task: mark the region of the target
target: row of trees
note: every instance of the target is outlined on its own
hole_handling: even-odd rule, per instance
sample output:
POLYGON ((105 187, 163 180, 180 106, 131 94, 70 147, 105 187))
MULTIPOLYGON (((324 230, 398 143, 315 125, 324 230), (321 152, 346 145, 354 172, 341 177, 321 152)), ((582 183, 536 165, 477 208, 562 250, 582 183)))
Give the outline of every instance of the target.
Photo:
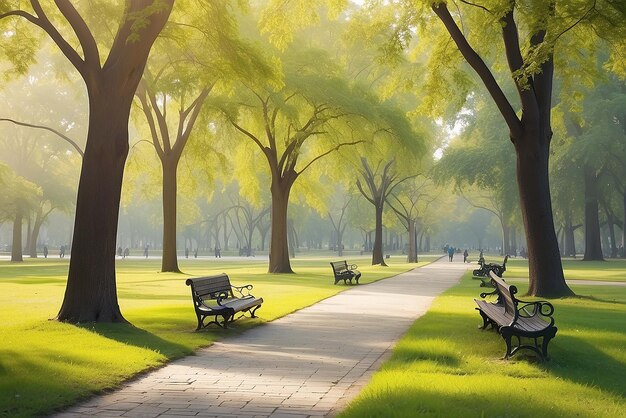
MULTIPOLYGON (((37 0, 28 1, 29 10, 21 9, 22 2, 0 1, 0 21, 5 31, 2 51, 15 72, 25 72, 35 59, 43 35, 57 47, 84 82, 88 112, 77 201, 72 255, 65 298, 57 319, 65 321, 125 321, 118 307, 115 286, 115 244, 124 170, 129 150, 129 122, 134 102, 144 116, 136 122, 139 135, 146 130, 162 168, 164 271, 178 271, 176 258, 177 174, 182 157, 189 158, 192 185, 214 181, 215 168, 233 158, 243 159, 236 169, 244 192, 253 203, 269 187, 271 198, 270 272, 290 273, 287 209, 296 182, 306 192, 300 197, 318 209, 325 208, 333 191, 323 185, 334 182, 355 183, 355 172, 362 172, 356 187, 376 209, 376 232, 373 263, 383 263, 379 236, 383 206, 389 202, 411 232, 418 215, 410 196, 420 185, 401 195, 400 188, 428 167, 419 162, 421 156, 430 154, 432 126, 417 115, 452 117, 472 96, 474 77, 467 72, 470 67, 488 92, 505 123, 515 152, 517 187, 529 255, 531 295, 556 296, 571 294, 563 278, 554 224, 548 176, 553 120, 554 70, 561 68, 565 85, 579 74, 572 67, 588 68, 589 62, 572 51, 587 50, 594 61, 600 50, 610 51, 605 63, 619 73, 624 36, 624 11, 611 1, 542 2, 500 1, 487 5, 463 2, 451 11, 445 2, 369 2, 343 10, 343 2, 269 2, 245 15, 228 3, 212 1, 137 0, 74 5, 66 0, 43 5, 37 0), (311 5, 326 5, 338 19, 327 21, 311 5), (508 82, 497 75, 498 60, 509 66, 508 82), (502 41, 502 50, 494 51, 495 37, 502 41), (516 93, 516 100, 506 94, 507 88, 516 93), (193 142, 197 152, 185 152, 193 142), (606 45, 596 34, 614 42, 606 45), (317 30, 301 28, 318 23, 317 30), (373 56, 386 65, 375 65, 373 56), (264 174, 251 176, 262 167, 264 174)), ((507 206, 509 195, 495 196, 507 206)), ((506 207, 500 221, 510 219, 506 207)))

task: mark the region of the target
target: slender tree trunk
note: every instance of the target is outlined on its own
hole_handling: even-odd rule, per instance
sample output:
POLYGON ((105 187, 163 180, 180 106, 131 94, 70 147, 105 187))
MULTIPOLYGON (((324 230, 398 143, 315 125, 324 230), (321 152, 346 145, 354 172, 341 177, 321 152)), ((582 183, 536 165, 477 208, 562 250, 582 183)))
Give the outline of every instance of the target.
POLYGON ((510 251, 506 254, 517 254, 517 244, 516 227, 514 226, 510 226, 510 244, 509 249, 510 251))
POLYGON ((622 252, 621 256, 622 258, 626 258, 626 193, 624 193, 623 196, 623 216, 622 221, 623 219, 622 226, 622 252))
POLYGON ((572 220, 571 213, 568 211, 565 215, 565 222, 563 234, 564 236, 564 255, 570 257, 576 257, 575 241, 574 232, 574 228, 572 224, 572 220))
POLYGON ((23 214, 22 209, 18 207, 15 216, 13 224, 12 244, 11 259, 12 262, 23 262, 22 249, 22 232, 23 214))
POLYGON ((510 229, 506 221, 502 220, 501 219, 502 233, 502 244, 500 254, 501 255, 509 254, 510 253, 510 249, 509 245, 510 241, 510 229))
POLYGON ((343 245, 342 241, 343 235, 343 231, 342 231, 338 229, 336 232, 337 236, 337 252, 339 257, 342 257, 343 255, 343 245))
POLYGON ((283 186, 277 182, 272 184, 271 193, 272 198, 271 219, 271 231, 269 261, 269 273, 293 273, 290 263, 289 255, 288 234, 288 227, 287 218, 289 194, 291 185, 283 186))
POLYGON ((585 167, 584 172, 585 202, 585 251, 583 261, 604 260, 601 245, 601 237, 599 220, 598 187, 598 178, 594 170, 589 167, 585 167))
POLYGON ((417 263, 417 253, 416 240, 415 221, 411 219, 408 219, 408 227, 409 225, 408 231, 409 241, 408 246, 407 263, 417 263))
POLYGON ((561 259, 553 221, 548 173, 549 143, 548 135, 551 135, 548 126, 542 130, 546 136, 539 141, 533 137, 533 133, 525 132, 523 136, 515 141, 517 160, 517 178, 520 197, 520 204, 523 222, 525 227, 528 250, 529 270, 529 295, 548 297, 558 297, 574 294, 564 281, 561 259))
POLYGON ((177 168, 179 160, 177 156, 166 156, 162 161, 162 165, 163 183, 162 187, 163 199, 163 231, 162 272, 180 272, 177 257, 177 243, 176 239, 177 223, 177 168))
POLYGON ((35 219, 33 225, 31 235, 31 239, 29 245, 29 256, 32 258, 38 258, 37 249, 37 243, 41 227, 44 221, 41 209, 37 211, 35 219))
POLYGON ((617 247, 615 229, 615 225, 613 217, 607 209, 607 224, 609 236, 610 244, 611 251, 610 258, 617 258, 617 251, 618 253, 617 247))
POLYGON ((386 266, 384 259, 382 244, 383 239, 382 235, 383 229, 382 219, 383 211, 383 203, 378 202, 379 198, 375 207, 375 230, 374 243, 372 253, 372 265, 377 265, 386 266))

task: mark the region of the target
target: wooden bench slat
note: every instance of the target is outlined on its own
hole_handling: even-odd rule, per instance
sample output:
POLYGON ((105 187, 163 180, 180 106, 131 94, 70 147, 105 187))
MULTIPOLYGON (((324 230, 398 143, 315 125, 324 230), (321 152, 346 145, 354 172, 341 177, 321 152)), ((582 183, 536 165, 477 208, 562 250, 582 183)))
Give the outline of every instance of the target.
MULTIPOLYGON (((475 299, 479 311, 483 319, 483 329, 490 325, 500 333, 506 342, 507 348, 505 358, 509 357, 520 349, 530 349, 536 352, 544 359, 548 358, 547 349, 549 341, 556 335, 557 329, 551 316, 554 310, 551 304, 545 301, 527 302, 521 302, 515 296, 517 289, 514 285, 509 285, 492 271, 488 274, 495 289, 493 293, 498 296, 498 301, 493 303, 482 300, 475 299), (519 339, 523 337, 534 339, 534 345, 523 345, 519 339), (517 347, 512 347, 512 336, 517 337, 518 343, 517 347), (542 312, 545 304, 549 307, 549 313, 542 312), (525 307, 532 307, 532 309, 524 309, 519 307, 520 302, 525 307), (538 344, 538 338, 542 338, 541 348, 538 344), (548 318, 548 321, 543 318, 548 318)), ((483 298, 487 295, 481 294, 483 298)))

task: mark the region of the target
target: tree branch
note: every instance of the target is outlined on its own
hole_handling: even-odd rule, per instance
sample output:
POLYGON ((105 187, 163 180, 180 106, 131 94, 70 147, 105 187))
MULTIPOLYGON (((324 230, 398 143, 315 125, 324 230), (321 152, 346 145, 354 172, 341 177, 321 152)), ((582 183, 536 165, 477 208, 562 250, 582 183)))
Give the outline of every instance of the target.
POLYGON ((42 125, 38 125, 22 122, 7 118, 0 118, 0 122, 3 121, 12 123, 21 126, 39 129, 46 130, 55 134, 67 142, 79 153, 81 157, 84 157, 84 153, 82 149, 78 145, 78 144, 71 139, 65 135, 52 128, 47 127, 42 125))
POLYGON ((297 171, 297 175, 301 174, 313 164, 313 163, 329 154, 338 150, 342 147, 347 146, 354 145, 365 142, 362 140, 358 140, 360 141, 356 141, 347 143, 343 143, 339 144, 335 147, 323 153, 312 159, 309 163, 305 165, 305 167, 298 172, 297 171))
POLYGON ((96 42, 92 34, 83 18, 68 0, 55 0, 55 3, 72 28, 79 41, 84 54, 85 62, 88 65, 96 65, 96 69, 101 69, 101 66, 99 52, 96 42))
POLYGON ((521 123, 509 101, 485 63, 482 59, 471 46, 456 24, 445 4, 446 3, 433 3, 431 8, 443 23, 463 56, 481 79, 506 122, 509 128, 511 137, 514 138, 520 137, 522 130, 521 123))

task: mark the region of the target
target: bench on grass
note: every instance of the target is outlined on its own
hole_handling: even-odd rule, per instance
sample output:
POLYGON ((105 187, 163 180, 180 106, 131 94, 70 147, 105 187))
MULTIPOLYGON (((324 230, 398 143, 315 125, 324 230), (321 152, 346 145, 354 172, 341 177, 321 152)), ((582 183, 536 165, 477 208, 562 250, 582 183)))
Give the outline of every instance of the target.
POLYGON ((255 317, 255 312, 260 307, 263 302, 263 298, 257 298, 250 294, 253 285, 237 286, 231 285, 229 278, 224 272, 223 274, 204 277, 190 278, 186 280, 186 285, 191 287, 192 298, 198 322, 196 331, 205 328, 209 325, 214 323, 223 328, 227 328, 228 323, 235 320, 234 315, 242 311, 242 317, 246 311, 251 317, 255 317), (204 322, 207 317, 213 317, 213 320, 205 324, 204 322), (217 319, 222 316, 222 323, 217 319), (233 292, 237 292, 238 296, 233 292))
POLYGON ((553 305, 546 301, 525 302, 516 298, 517 288, 513 285, 509 285, 491 271, 490 276, 494 291, 490 293, 481 293, 481 300, 475 299, 476 304, 483 321, 481 329, 485 329, 489 325, 501 335, 506 344, 506 351, 505 358, 509 358, 521 349, 529 349, 535 352, 544 360, 548 358, 547 350, 549 341, 556 336, 557 329, 554 325, 554 319, 552 315, 554 311, 553 305), (489 295, 494 295, 498 297, 496 303, 483 300, 489 295), (522 338, 532 340, 533 342, 522 343, 522 338), (513 346, 512 338, 515 337, 517 345, 513 346), (538 338, 542 338, 541 347, 538 342, 538 338))
POLYGON ((480 268, 473 270, 473 277, 481 280, 480 287, 492 287, 491 278, 489 273, 494 272, 497 276, 502 277, 506 269, 506 264, 510 255, 506 255, 504 259, 502 264, 490 263, 488 264, 484 262, 484 258, 479 259, 480 268))
POLYGON ((353 264, 348 267, 346 259, 342 261, 330 262, 331 267, 332 266, 334 277, 334 282, 335 286, 340 280, 343 280, 345 285, 349 281, 351 285, 354 278, 356 284, 358 284, 361 273, 357 269, 357 265, 353 264))

